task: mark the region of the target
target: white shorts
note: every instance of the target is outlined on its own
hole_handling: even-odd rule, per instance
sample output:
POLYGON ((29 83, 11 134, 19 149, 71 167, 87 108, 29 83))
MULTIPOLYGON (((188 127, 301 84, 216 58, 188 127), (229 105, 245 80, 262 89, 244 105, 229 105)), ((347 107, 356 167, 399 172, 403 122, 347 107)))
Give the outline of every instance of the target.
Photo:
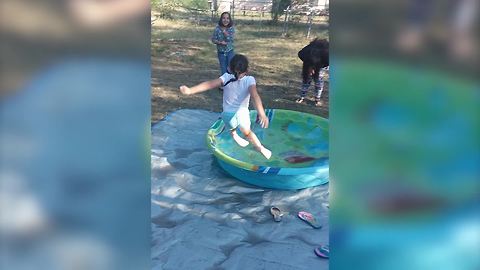
POLYGON ((250 113, 248 109, 241 109, 236 112, 222 112, 222 116, 221 114, 222 119, 227 126, 230 130, 237 129, 235 128, 239 127, 245 130, 250 130, 250 123, 251 125, 250 117, 250 113))

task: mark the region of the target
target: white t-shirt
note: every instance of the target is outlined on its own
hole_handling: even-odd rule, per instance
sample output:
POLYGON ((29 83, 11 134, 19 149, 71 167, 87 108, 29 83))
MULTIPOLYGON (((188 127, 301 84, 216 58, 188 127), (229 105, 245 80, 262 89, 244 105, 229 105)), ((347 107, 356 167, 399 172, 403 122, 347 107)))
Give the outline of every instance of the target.
MULTIPOLYGON (((224 87, 223 94, 223 112, 235 112, 241 109, 245 109, 248 110, 249 106, 250 96, 249 87, 256 84, 254 77, 250 76, 245 76, 240 79, 236 81, 231 82, 224 87)), ((219 78, 223 81, 222 85, 225 85, 230 79, 234 79, 235 77, 233 74, 225 73, 219 78)))

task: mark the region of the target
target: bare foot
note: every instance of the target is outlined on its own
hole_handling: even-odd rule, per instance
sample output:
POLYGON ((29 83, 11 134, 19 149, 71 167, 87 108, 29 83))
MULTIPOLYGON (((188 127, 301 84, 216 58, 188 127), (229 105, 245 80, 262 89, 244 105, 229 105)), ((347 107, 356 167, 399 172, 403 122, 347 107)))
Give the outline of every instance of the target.
POLYGON ((315 106, 319 107, 323 105, 323 101, 319 100, 315 102, 315 106))
POLYGON ((237 134, 235 133, 236 134, 232 134, 232 137, 237 144, 242 147, 246 147, 249 143, 248 141, 242 138, 237 134))
POLYGON ((298 99, 294 102, 298 103, 302 103, 304 100, 304 98, 302 97, 298 99))

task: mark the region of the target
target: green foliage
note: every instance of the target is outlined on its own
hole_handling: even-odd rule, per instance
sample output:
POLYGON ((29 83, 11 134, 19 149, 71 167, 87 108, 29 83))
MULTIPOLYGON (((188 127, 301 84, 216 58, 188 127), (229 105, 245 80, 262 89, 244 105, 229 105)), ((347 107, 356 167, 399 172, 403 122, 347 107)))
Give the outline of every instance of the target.
POLYGON ((280 15, 284 14, 284 10, 292 3, 292 0, 273 0, 272 3, 272 8, 271 12, 272 20, 275 22, 277 22, 280 15))
POLYGON ((160 0, 151 0, 151 6, 152 10, 156 9, 159 5, 160 4, 160 0))
POLYGON ((170 19, 174 19, 173 15, 175 11, 179 6, 179 4, 177 0, 151 0, 151 6, 154 11, 158 12, 158 16, 161 18, 170 19))
POLYGON ((205 0, 179 0, 180 4, 184 7, 188 9, 201 10, 205 10, 209 9, 209 5, 207 1, 205 0))

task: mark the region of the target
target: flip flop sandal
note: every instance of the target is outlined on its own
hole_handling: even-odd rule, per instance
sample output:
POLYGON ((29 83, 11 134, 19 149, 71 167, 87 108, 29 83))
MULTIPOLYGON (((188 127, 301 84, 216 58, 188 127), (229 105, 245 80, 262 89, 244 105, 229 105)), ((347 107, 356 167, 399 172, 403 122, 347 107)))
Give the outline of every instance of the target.
POLYGON ((299 103, 303 103, 304 99, 305 98, 299 98, 294 102, 299 103))
POLYGON ((279 208, 275 207, 271 207, 270 209, 270 213, 271 213, 273 217, 276 222, 280 222, 282 218, 283 214, 279 208))
POLYGON ((327 259, 329 258, 329 246, 327 245, 323 245, 314 249, 315 254, 319 257, 327 259))
POLYGON ((302 211, 298 213, 298 217, 302 220, 309 224, 310 225, 314 228, 316 229, 320 229, 322 226, 319 224, 318 223, 315 218, 312 214, 304 211, 302 211))

